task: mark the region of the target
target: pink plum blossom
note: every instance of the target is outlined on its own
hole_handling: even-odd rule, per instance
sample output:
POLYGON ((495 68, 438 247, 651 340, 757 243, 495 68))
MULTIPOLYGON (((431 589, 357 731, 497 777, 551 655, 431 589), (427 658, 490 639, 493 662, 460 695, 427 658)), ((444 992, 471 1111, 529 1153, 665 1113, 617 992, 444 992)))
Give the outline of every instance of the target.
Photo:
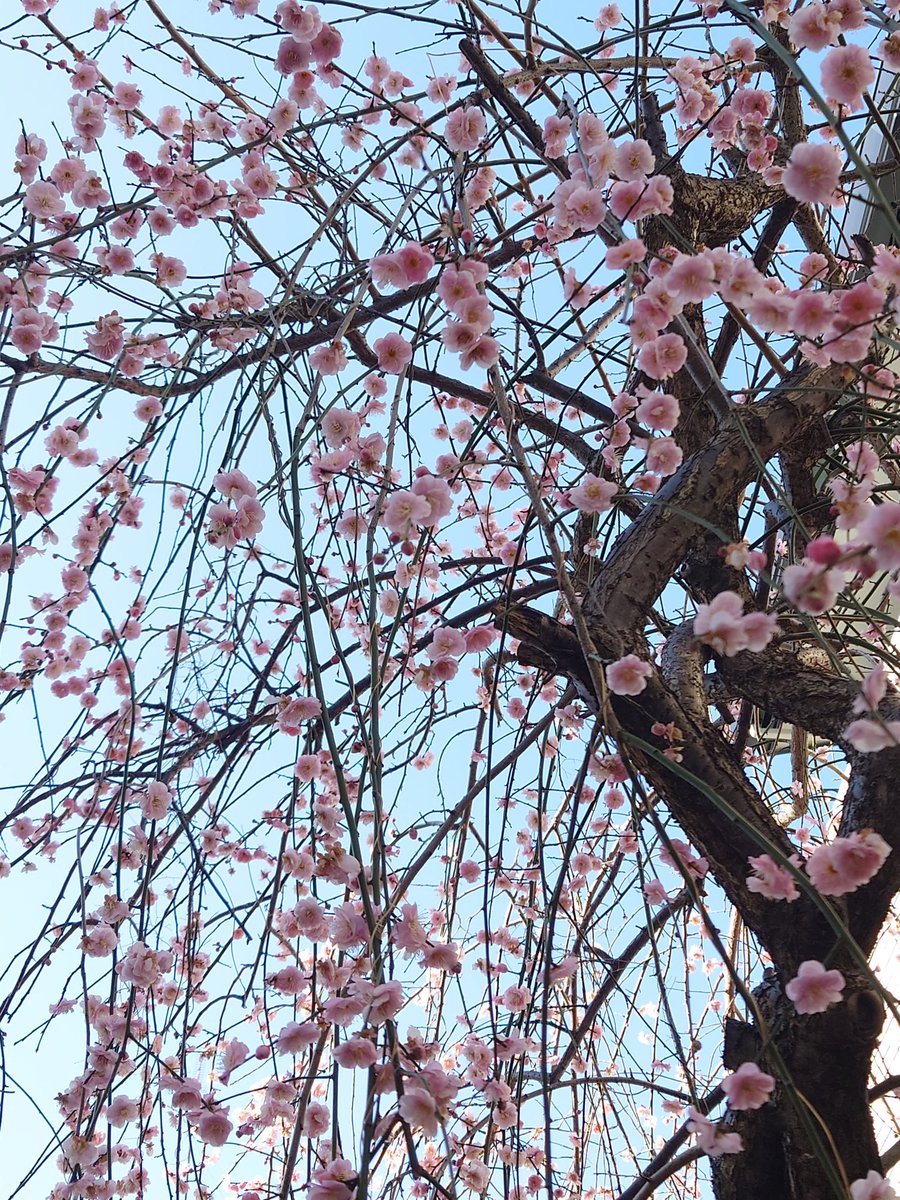
POLYGON ((691 1106, 687 1110, 687 1127, 688 1131, 697 1135, 699 1146, 709 1157, 718 1157, 724 1154, 738 1153, 744 1148, 740 1135, 719 1130, 715 1123, 691 1106))
POLYGON ((822 1013, 833 1004, 840 1002, 845 984, 844 978, 839 971, 826 969, 822 963, 816 960, 807 960, 800 964, 797 976, 788 982, 785 988, 786 995, 792 1001, 797 1012, 802 1015, 822 1013))
POLYGON ((755 1063, 746 1062, 724 1079, 720 1085, 731 1108, 737 1110, 749 1110, 758 1109, 768 1102, 775 1087, 775 1078, 761 1071, 755 1063))
POLYGON ((455 153, 473 151, 477 149, 486 133, 486 125, 483 113, 479 107, 469 106, 457 109, 448 116, 445 127, 444 136, 450 150, 455 153))
POLYGON ((843 732, 843 737, 857 750, 864 753, 873 753, 900 745, 900 721, 895 720, 881 722, 866 718, 861 718, 852 722, 843 732))
POLYGON ((858 530, 858 536, 860 541, 870 546, 875 557, 877 565, 881 570, 895 570, 900 568, 900 502, 886 501, 873 508, 858 530))
POLYGON ((865 1178, 856 1180, 850 1184, 851 1200, 897 1200, 897 1193, 890 1183, 874 1170, 870 1170, 865 1178))
POLYGON ((782 179, 783 186, 790 196, 803 202, 826 205, 831 205, 839 183, 842 165, 840 153, 836 147, 825 143, 799 143, 793 149, 782 179))
POLYGON ((694 620, 694 633, 698 640, 710 646, 716 653, 731 657, 745 650, 758 652, 765 648, 774 635, 777 627, 777 617, 773 614, 754 613, 743 615, 743 600, 735 593, 727 591, 718 594, 708 605, 700 605, 694 620))
POLYGON ((821 70, 821 86, 827 97, 851 110, 862 108, 862 94, 874 82, 875 73, 866 48, 858 44, 849 44, 831 49, 823 60, 821 70))
POLYGON ((342 342, 338 341, 333 343, 317 347, 309 356, 310 367, 324 376, 339 374, 347 365, 346 352, 342 342))
MULTIPOLYGON (((748 860, 753 872, 746 881, 749 890, 771 900, 792 902, 800 898, 795 879, 789 870, 780 866, 766 853, 748 860)), ((791 855, 791 862, 799 868, 801 860, 795 855, 791 855)))
POLYGON ((219 1147, 224 1145, 231 1133, 233 1126, 227 1115, 228 1109, 217 1109, 204 1113, 199 1119, 197 1129, 201 1140, 214 1147, 219 1147))
POLYGON ((648 428, 655 431, 671 432, 677 424, 680 413, 680 406, 676 397, 659 391, 647 391, 636 410, 635 415, 639 421, 648 428))
POLYGON ((652 439, 647 449, 646 462, 647 470, 662 476, 668 476, 674 474, 682 464, 683 458, 683 452, 672 437, 663 437, 652 439))
POLYGON ((814 615, 821 615, 835 604, 843 586, 843 577, 839 570, 820 567, 813 563, 804 562, 787 566, 782 573, 782 588, 787 599, 799 610, 814 615))
POLYGON ((687 348, 683 340, 678 334, 671 333, 661 335, 645 344, 640 350, 637 361, 638 368, 654 380, 664 380, 677 373, 684 365, 687 359, 687 348))
POLYGON ((375 341, 373 347, 377 357, 379 369, 388 374, 400 374, 412 359, 412 345, 398 333, 392 332, 375 341))
POLYGON ((505 990, 498 998, 499 1003, 510 1012, 521 1012, 526 1010, 531 1002, 531 993, 527 987, 514 985, 505 990))
POLYGON ((618 485, 589 473, 581 484, 570 490, 569 498, 572 504, 581 512, 598 514, 608 511, 612 506, 612 500, 618 491, 618 485))
POLYGON ((843 837, 837 837, 832 842, 817 846, 806 863, 806 870, 810 879, 822 895, 839 896, 853 891, 869 882, 880 869, 892 850, 881 836, 869 828, 843 837))
POLYGON ((646 257, 646 247, 643 241, 638 237, 623 240, 620 244, 608 248, 606 255, 606 266, 612 270, 622 270, 641 262, 646 257))
POLYGON ((398 1110, 402 1119, 413 1128, 421 1129, 425 1134, 432 1137, 437 1134, 438 1124, 436 1105, 434 1099, 425 1089, 409 1087, 404 1090, 398 1105, 398 1110))
POLYGON ((607 665, 605 669, 606 682, 611 692, 617 695, 633 696, 639 694, 645 689, 652 674, 652 665, 633 654, 629 654, 607 665))
POLYGON ((643 180, 653 172, 655 163, 654 155, 646 139, 639 138, 620 142, 616 148, 614 162, 614 171, 619 179, 627 181, 643 180))
POLYGON ((714 264, 710 257, 705 254, 692 255, 678 254, 665 277, 667 289, 685 303, 701 302, 713 294, 716 286, 716 272, 714 264))

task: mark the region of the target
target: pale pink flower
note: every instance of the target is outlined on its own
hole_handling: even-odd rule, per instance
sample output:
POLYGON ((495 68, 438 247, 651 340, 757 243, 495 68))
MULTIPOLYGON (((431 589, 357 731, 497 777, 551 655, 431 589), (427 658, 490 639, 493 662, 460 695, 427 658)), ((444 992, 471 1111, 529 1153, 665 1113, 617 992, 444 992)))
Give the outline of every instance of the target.
POLYGON ((63 1152, 68 1163, 73 1167, 91 1167, 99 1158, 101 1151, 101 1147, 97 1145, 88 1137, 76 1134, 72 1134, 63 1145, 63 1152))
POLYGON ((374 986, 369 999, 369 1004, 366 1010, 366 1019, 369 1024, 375 1026, 382 1024, 396 1015, 404 1005, 405 1001, 402 986, 398 980, 391 980, 385 983, 374 986))
POLYGON ((473 860, 466 860, 459 865, 459 874, 462 879, 469 883, 474 883, 479 881, 481 877, 481 869, 478 864, 473 860))
POLYGON ((366 1038, 355 1036, 342 1043, 333 1050, 333 1057, 340 1067, 348 1069, 366 1069, 374 1064, 378 1058, 378 1050, 372 1041, 366 1038))
POLYGON ((491 627, 486 625, 473 627, 465 632, 465 650, 469 653, 478 653, 488 649, 499 636, 498 631, 491 627))
POLYGON ((156 270, 156 280, 161 286, 172 287, 184 282, 187 273, 184 263, 176 257, 159 254, 152 256, 151 260, 156 270))
POLYGON ((854 701, 853 708, 854 712, 864 712, 868 709, 876 710, 887 692, 888 680, 887 670, 882 662, 877 662, 864 678, 861 685, 861 695, 854 701))
POLYGON ((427 523, 431 512, 430 504, 425 497, 416 495, 410 491, 399 491, 392 494, 383 511, 382 520, 388 530, 401 536, 408 536, 414 525, 427 523))
POLYGON ((678 421, 680 413, 680 405, 676 397, 664 392, 654 391, 648 391, 638 406, 635 413, 638 420, 648 428, 655 431, 670 432, 674 429, 678 421))
POLYGON ((660 850, 659 857, 661 862, 672 867, 682 873, 686 873, 696 880, 704 879, 709 869, 708 860, 704 857, 695 855, 689 845, 681 839, 671 838, 669 846, 660 850))
POLYGON ((406 282, 411 285, 424 282, 434 265, 434 257, 430 251, 417 242, 409 242, 394 255, 404 271, 406 276, 406 282))
POLYGON ((594 27, 600 32, 615 27, 621 23, 622 19, 622 15, 618 4, 613 2, 602 5, 594 22, 594 27))
POLYGON ((374 342, 373 348, 377 356, 379 369, 388 374, 400 374, 411 360, 412 356, 412 347, 409 342, 396 332, 391 332, 374 342))
MULTIPOLYGON (((779 866, 767 853, 748 859, 753 872, 746 880, 748 890, 771 900, 792 902, 798 898, 799 894, 794 877, 786 868, 779 866)), ((790 861, 799 868, 800 862, 796 855, 792 855, 790 861)))
POLYGON ((830 843, 816 847, 806 864, 807 875, 822 895, 839 896, 852 892, 869 882, 879 870, 891 852, 891 848, 880 835, 869 829, 836 838, 830 843))
POLYGON ((665 277, 665 284, 668 291, 684 303, 701 302, 712 295, 716 287, 716 273, 714 265, 709 256, 705 254, 690 255, 686 254, 678 254, 665 277))
POLYGON ((460 657, 466 650, 466 640, 464 634, 458 630, 448 626, 443 626, 435 630, 427 650, 428 657, 433 661, 440 658, 449 657, 460 657))
POLYGON ((101 922, 89 930, 81 939, 81 949, 87 957, 101 958, 110 955, 116 948, 118 944, 118 937, 114 929, 107 924, 101 922))
POLYGON ((668 177, 663 175, 654 175, 647 182, 641 203, 638 207, 641 216, 664 215, 669 215, 673 212, 674 194, 673 185, 668 177))
POLYGON ((864 753, 873 753, 900 745, 900 721, 892 721, 880 722, 866 718, 861 718, 851 723, 843 732, 843 738, 857 750, 864 753))
POLYGON ((768 1102, 775 1087, 775 1079, 766 1073, 762 1072, 755 1063, 746 1062, 724 1079, 720 1085, 731 1108, 737 1110, 749 1110, 758 1109, 768 1102))
POLYGON ((132 83, 128 82, 121 82, 114 86, 113 93, 117 106, 124 111, 131 111, 139 106, 143 95, 138 87, 132 83))
POLYGON ((823 61, 821 71, 821 86, 827 97, 852 110, 862 107, 862 93, 874 82, 875 73, 866 48, 858 44, 850 44, 830 50, 823 61))
POLYGON ((442 75, 429 78, 426 87, 426 94, 431 103, 448 104, 457 84, 455 77, 451 75, 442 75))
POLYGON ((428 1136, 435 1137, 438 1127, 437 1111, 434 1098, 422 1088, 408 1086, 399 1101, 398 1108, 401 1118, 411 1127, 420 1129, 428 1136))
POLYGON ((878 567, 883 570, 895 570, 900 567, 900 503, 886 501, 874 508, 858 530, 859 540, 871 546, 878 567))
POLYGON ((54 182, 39 180, 30 185, 26 190, 23 206, 28 213, 42 220, 50 220, 61 215, 65 210, 65 204, 54 182))
MULTIPOLYGON (((421 961, 421 965, 440 971, 456 973, 460 970, 460 964, 459 951, 456 943, 437 942, 425 948, 421 961)), ((451 660, 439 660, 446 662, 451 660)))
POLYGON ((277 726, 282 732, 290 736, 298 736, 302 731, 304 722, 314 719, 321 715, 321 703, 317 698, 310 696, 298 696, 286 702, 282 701, 276 719, 277 726))
POLYGON ((407 272, 397 254, 391 253, 375 255, 370 262, 370 269, 373 281, 378 288, 389 287, 403 288, 407 283, 407 272))
POLYGON ((593 286, 579 281, 573 269, 569 268, 565 272, 563 293, 566 300, 574 310, 579 311, 588 306, 593 300, 599 289, 593 286))
POLYGON ((664 886, 659 880, 654 878, 645 883, 642 890, 645 897, 650 904, 660 905, 664 903, 668 900, 668 895, 664 886))
POLYGON ((782 575, 782 589, 787 599, 798 609, 811 615, 820 615, 832 607, 837 600, 843 585, 843 577, 839 570, 823 568, 814 563, 805 562, 798 564, 793 564, 785 568, 782 575))
POLYGON ((308 1185, 307 1200, 350 1200, 355 1193, 355 1170, 348 1160, 341 1158, 335 1158, 327 1166, 318 1168, 312 1172, 312 1182, 308 1185), (352 1189, 345 1180, 353 1184, 352 1189))
POLYGON ((346 353, 342 342, 338 341, 330 344, 318 347, 310 354, 309 361, 311 368, 324 376, 336 375, 347 366, 347 360, 346 353))
POLYGON ((312 1022, 299 1023, 291 1021, 287 1024, 279 1035, 276 1044, 277 1049, 280 1053, 299 1054, 319 1039, 319 1030, 316 1024, 312 1022))
POLYGON ((460 370, 467 371, 474 365, 485 370, 498 363, 501 353, 500 343, 492 335, 482 334, 472 346, 462 352, 460 356, 460 370))
POLYGON ((833 1004, 840 1002, 845 983, 844 978, 839 971, 826 969, 822 963, 816 960, 807 960, 800 964, 797 976, 786 984, 785 992, 799 1014, 815 1014, 823 1012, 833 1004))
POLYGON ((207 1144, 216 1147, 223 1146, 228 1139, 233 1127, 227 1115, 227 1109, 217 1109, 204 1113, 199 1119, 197 1129, 201 1140, 207 1144))
POLYGON ((347 902, 338 906, 328 918, 329 935, 331 940, 338 949, 347 950, 354 946, 364 943, 368 938, 369 932, 368 925, 363 915, 356 910, 352 903, 347 902))
POLYGON ((321 764, 317 755, 312 754, 310 755, 301 755, 295 764, 294 771, 295 777, 302 782, 308 782, 319 777, 321 773, 321 764))
POLYGON ((288 995, 298 995, 305 991, 307 986, 305 977, 302 971, 297 966, 287 966, 267 977, 267 981, 278 991, 288 995))
POLYGON ((159 982, 162 972, 168 970, 172 963, 172 956, 170 952, 156 952, 138 940, 130 946, 124 959, 119 962, 116 969, 123 981, 142 989, 149 989, 159 982))
POLYGON ((646 688, 647 682, 652 675, 652 666, 632 653, 609 664, 605 669, 605 676, 607 685, 613 694, 631 696, 638 695, 646 688))
POLYGON ((485 118, 480 108, 469 106, 456 110, 448 116, 444 134, 449 149, 455 153, 472 151, 478 148, 486 132, 485 118))
POLYGON ((522 1012, 526 1010, 531 1002, 531 993, 528 988, 518 985, 512 985, 503 992, 498 998, 498 1003, 511 1012, 522 1012))
POLYGON ((646 469, 660 476, 671 476, 681 466, 683 459, 683 452, 672 437, 663 437, 653 439, 648 446, 646 456, 646 469))
POLYGON ((477 343, 481 335, 477 326, 468 324, 458 320, 448 320, 446 324, 441 331, 440 338, 449 351, 456 353, 463 353, 472 349, 477 343))
POLYGON ((588 474, 580 485, 570 490, 569 499, 577 510, 587 513, 602 513, 608 511, 612 506, 612 500, 618 491, 617 485, 592 474, 588 474))
POLYGON ((818 0, 814 0, 794 12, 790 18, 787 27, 791 41, 799 48, 805 48, 818 52, 835 43, 840 32, 840 17, 818 0))
POLYGON ((275 11, 276 19, 286 33, 290 33, 298 43, 312 43, 322 30, 322 21, 316 5, 302 6, 294 0, 282 0, 275 11))
POLYGON ((614 171, 619 180, 630 181, 644 180, 654 170, 655 162, 653 153, 648 143, 644 138, 622 141, 616 146, 614 161, 614 171))
POLYGON ((609 209, 620 221, 629 220, 636 221, 647 215, 647 207, 646 200, 647 186, 644 180, 620 180, 613 184, 609 194, 609 209))
POLYGON ((453 506, 452 495, 448 484, 444 479, 429 473, 422 473, 417 476, 413 483, 411 491, 414 496, 425 500, 429 507, 429 512, 422 520, 422 524, 433 527, 439 524, 440 520, 450 512, 453 506))
POLYGON ((453 264, 444 267, 440 275, 437 291, 439 296, 454 313, 463 301, 474 298, 478 295, 477 286, 484 278, 480 269, 484 264, 472 259, 457 266, 453 264))
POLYGON ((806 289, 795 292, 791 320, 791 325, 794 332, 805 338, 816 338, 825 335, 833 325, 833 308, 831 302, 831 293, 806 289))
POLYGON ((638 368, 654 380, 663 380, 677 373, 684 365, 687 359, 687 348, 683 340, 678 334, 671 333, 662 335, 646 343, 639 352, 637 362, 638 368))
POLYGON ((718 594, 708 605, 700 605, 694 621, 694 633, 698 640, 709 645, 716 653, 731 657, 744 650, 759 651, 765 647, 774 635, 777 625, 777 617, 761 613, 743 614, 743 603, 736 593, 726 591, 718 594))
POLYGON ((140 1109, 136 1101, 126 1096, 117 1096, 109 1105, 105 1112, 105 1116, 109 1124, 115 1127, 121 1127, 133 1120, 139 1115, 140 1109))
POLYGON ((329 1107, 319 1101, 312 1101, 307 1106, 304 1116, 302 1129, 304 1136, 315 1140, 328 1130, 331 1118, 329 1107))
POLYGON ((297 933, 311 940, 317 941, 324 940, 328 935, 328 926, 325 916, 325 911, 317 900, 312 896, 305 896, 300 898, 290 911, 289 918, 292 935, 297 933))
POLYGON ((826 205, 832 205, 839 183, 842 165, 842 158, 837 147, 824 143, 800 143, 794 147, 782 178, 783 187, 792 198, 805 202, 826 205))
POLYGON ((223 1085, 227 1085, 233 1072, 246 1061, 249 1055, 249 1047, 237 1038, 229 1040, 223 1048, 220 1075, 220 1079, 223 1085))
POLYGON ((165 816, 171 803, 172 795, 166 785, 160 781, 151 781, 147 787, 147 791, 141 799, 141 810, 145 818, 149 820, 160 820, 165 816))
POLYGON ((875 1170, 870 1170, 865 1178, 854 1181, 850 1186, 851 1200, 897 1200, 897 1194, 893 1187, 879 1174, 875 1170))
POLYGON ((743 631, 746 644, 746 650, 753 653, 762 652, 776 634, 778 626, 778 620, 777 615, 760 612, 752 612, 745 615, 743 619, 743 631))
POLYGON ((569 135, 571 130, 571 121, 569 117, 552 114, 545 119, 542 132, 545 153, 552 158, 559 158, 565 153, 569 135))
POLYGON ((608 268, 614 270, 621 270, 638 263, 642 262, 646 255, 646 246, 640 237, 634 237, 623 241, 618 245, 610 247, 607 251, 605 263, 608 268))
POLYGON ((724 1154, 739 1153, 743 1148, 741 1137, 735 1133, 728 1133, 720 1131, 712 1121, 692 1107, 687 1108, 687 1127, 688 1131, 696 1134, 701 1148, 709 1157, 718 1157, 724 1154))
POLYGON ((876 49, 876 54, 885 64, 889 69, 895 72, 900 71, 900 33, 894 32, 887 37, 876 49))
POLYGON ((333 449, 338 449, 346 442, 351 442, 355 440, 360 432, 361 422, 359 415, 349 410, 341 408, 332 408, 323 416, 320 426, 327 445, 333 449))

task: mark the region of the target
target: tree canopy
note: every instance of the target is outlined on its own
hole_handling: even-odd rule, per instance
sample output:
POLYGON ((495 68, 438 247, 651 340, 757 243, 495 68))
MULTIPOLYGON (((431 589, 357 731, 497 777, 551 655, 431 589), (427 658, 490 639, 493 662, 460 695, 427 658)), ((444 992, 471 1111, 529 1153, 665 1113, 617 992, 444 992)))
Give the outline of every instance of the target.
POLYGON ((716 0, 578 11, 548 0, 301 4, 294 0, 126 0, 101 9, 80 0, 8 0, 0 40, 10 86, 0 129, 13 170, 0 210, 0 710, 7 762, 0 820, 2 1125, 10 1196, 354 1200, 483 1196, 634 1200, 716 1194, 717 1200, 889 1200, 897 1147, 896 895, 900 889, 900 703, 896 635, 900 569, 898 18, 894 0, 716 0))

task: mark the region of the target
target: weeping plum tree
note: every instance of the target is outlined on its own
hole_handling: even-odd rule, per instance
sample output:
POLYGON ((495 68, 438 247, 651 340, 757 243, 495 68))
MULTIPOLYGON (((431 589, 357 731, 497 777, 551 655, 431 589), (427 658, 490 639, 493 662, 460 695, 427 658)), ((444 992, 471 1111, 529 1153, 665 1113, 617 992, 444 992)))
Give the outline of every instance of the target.
POLYGON ((891 908, 900 885, 900 730, 894 600, 900 587, 897 146, 893 113, 900 38, 894 2, 734 0, 574 12, 566 4, 282 2, 9 0, 1 36, 8 88, 2 127, 12 175, 0 218, 2 719, 6 745, 1 833, 4 1162, 11 1195, 281 1198, 648 1197, 887 1200, 895 1160, 891 908))

